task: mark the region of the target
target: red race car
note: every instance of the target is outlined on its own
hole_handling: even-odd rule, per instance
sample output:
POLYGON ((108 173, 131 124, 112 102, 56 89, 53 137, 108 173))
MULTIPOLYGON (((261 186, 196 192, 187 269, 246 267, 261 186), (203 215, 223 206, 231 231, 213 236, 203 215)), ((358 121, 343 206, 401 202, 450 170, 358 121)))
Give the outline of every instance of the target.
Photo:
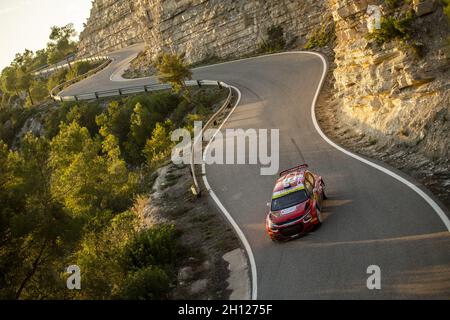
POLYGON ((322 178, 308 170, 308 165, 304 164, 284 171, 280 173, 280 177, 277 181, 272 196, 272 201, 267 205, 271 208, 266 219, 266 229, 273 241, 278 241, 289 240, 303 235, 310 231, 323 222, 321 213, 323 201, 326 199, 325 192, 325 184, 322 178))

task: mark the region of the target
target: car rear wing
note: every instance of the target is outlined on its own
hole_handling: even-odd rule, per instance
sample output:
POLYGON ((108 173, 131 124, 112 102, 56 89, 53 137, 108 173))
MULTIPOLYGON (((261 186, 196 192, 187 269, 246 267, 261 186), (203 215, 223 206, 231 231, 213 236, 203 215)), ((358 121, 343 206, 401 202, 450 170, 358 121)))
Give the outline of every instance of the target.
POLYGON ((285 170, 280 173, 280 177, 281 177, 289 173, 297 171, 301 169, 305 169, 309 167, 308 164, 303 164, 298 166, 297 166, 287 170, 285 170))

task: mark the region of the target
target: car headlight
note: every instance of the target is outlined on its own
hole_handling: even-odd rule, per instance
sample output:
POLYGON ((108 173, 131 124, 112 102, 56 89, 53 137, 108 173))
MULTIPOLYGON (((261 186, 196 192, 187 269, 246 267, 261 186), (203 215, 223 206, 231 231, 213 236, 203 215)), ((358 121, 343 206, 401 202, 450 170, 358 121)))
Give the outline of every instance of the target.
POLYGON ((306 214, 302 217, 304 218, 302 218, 304 222, 308 222, 308 221, 312 220, 311 209, 308 205, 306 212, 306 214))
POLYGON ((270 213, 267 217, 267 226, 271 229, 273 229, 275 226, 271 219, 270 218, 270 213))

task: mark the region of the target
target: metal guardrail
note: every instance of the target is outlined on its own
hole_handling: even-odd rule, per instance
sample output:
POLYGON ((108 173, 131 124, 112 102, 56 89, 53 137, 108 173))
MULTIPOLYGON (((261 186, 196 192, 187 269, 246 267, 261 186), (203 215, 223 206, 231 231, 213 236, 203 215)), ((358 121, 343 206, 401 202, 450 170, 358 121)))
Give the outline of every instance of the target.
MULTIPOLYGON (((104 63, 88 72, 68 81, 61 84, 57 86, 50 91, 50 97, 55 101, 67 101, 62 99, 64 98, 58 95, 63 89, 71 85, 92 75, 98 72, 106 67, 113 60, 109 59, 104 62, 104 63)), ((74 96, 74 101, 78 101, 78 100, 77 96, 74 96)))
POLYGON ((219 84, 223 87, 227 87, 229 91, 226 101, 224 103, 218 110, 208 121, 203 127, 200 133, 200 136, 195 140, 194 136, 194 141, 192 145, 191 152, 191 159, 190 163, 191 169, 191 173, 193 180, 194 184, 192 190, 193 194, 198 197, 202 196, 201 195, 201 189, 196 176, 195 169, 195 149, 198 143, 203 143, 203 132, 208 129, 211 125, 222 113, 230 104, 233 96, 231 87, 224 83, 219 84))
MULTIPOLYGON (((30 72, 34 75, 38 75, 42 73, 46 73, 48 72, 43 70, 54 68, 57 67, 58 67, 58 63, 54 63, 55 64, 46 64, 30 72)), ((75 54, 69 54, 69 55, 61 59, 61 60, 59 63, 66 62, 68 63, 63 63, 63 65, 67 64, 74 61, 75 59, 75 54)))
MULTIPOLYGON (((59 96, 58 94, 54 93, 70 84, 69 82, 75 83, 81 79, 80 77, 86 77, 91 76, 87 73, 68 82, 64 83, 53 89, 51 93, 51 97, 56 101, 72 101, 93 100, 103 98, 118 96, 124 96, 132 94, 156 91, 172 89, 172 86, 169 84, 151 84, 139 86, 126 87, 115 89, 110 90, 98 91, 93 92, 67 96, 59 96)), ((224 83, 219 81, 203 80, 190 80, 185 82, 186 86, 211 86, 228 87, 228 85, 224 83)), ((91 72, 96 73, 95 69, 91 72)))
MULTIPOLYGON (((59 90, 65 86, 80 80, 80 77, 89 77, 88 73, 63 84, 57 87, 52 90, 51 97, 56 101, 73 101, 94 100, 102 98, 120 96, 124 96, 132 94, 165 90, 172 89, 171 84, 152 84, 140 86, 126 87, 112 90, 98 91, 90 93, 86 93, 70 96, 60 96, 52 93, 59 90)), ((192 87, 196 86, 200 87, 205 86, 217 86, 220 88, 228 88, 229 92, 226 100, 222 106, 218 110, 208 121, 202 129, 200 137, 201 139, 194 140, 191 151, 191 162, 190 166, 192 178, 194 183, 192 191, 196 196, 201 196, 201 189, 197 179, 195 170, 194 151, 196 146, 199 142, 203 142, 203 134, 204 130, 208 129, 221 113, 230 105, 232 98, 232 90, 229 85, 221 81, 203 80, 190 80, 185 82, 186 86, 192 87)), ((98 72, 94 68, 93 73, 98 72)))
POLYGON ((107 56, 99 55, 101 56, 96 56, 88 58, 78 59, 79 60, 72 59, 74 60, 63 59, 68 62, 60 65, 56 64, 48 66, 44 66, 39 69, 32 72, 34 76, 46 75, 53 72, 63 69, 65 69, 69 67, 69 63, 75 64, 79 62, 96 62, 104 60, 109 60, 111 59, 107 56))

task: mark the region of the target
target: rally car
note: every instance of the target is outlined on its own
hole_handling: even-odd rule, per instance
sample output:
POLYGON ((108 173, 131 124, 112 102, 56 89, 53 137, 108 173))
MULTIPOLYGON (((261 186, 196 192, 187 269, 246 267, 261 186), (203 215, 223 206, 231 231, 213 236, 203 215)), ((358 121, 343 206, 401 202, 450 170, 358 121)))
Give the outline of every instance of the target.
POLYGON ((266 219, 266 229, 270 237, 274 241, 278 241, 289 240, 303 235, 310 231, 322 223, 322 208, 323 202, 326 198, 325 191, 325 184, 321 176, 315 174, 310 171, 307 164, 305 164, 286 170, 280 173, 280 177, 277 181, 272 196, 272 200, 268 203, 269 209, 266 219))

